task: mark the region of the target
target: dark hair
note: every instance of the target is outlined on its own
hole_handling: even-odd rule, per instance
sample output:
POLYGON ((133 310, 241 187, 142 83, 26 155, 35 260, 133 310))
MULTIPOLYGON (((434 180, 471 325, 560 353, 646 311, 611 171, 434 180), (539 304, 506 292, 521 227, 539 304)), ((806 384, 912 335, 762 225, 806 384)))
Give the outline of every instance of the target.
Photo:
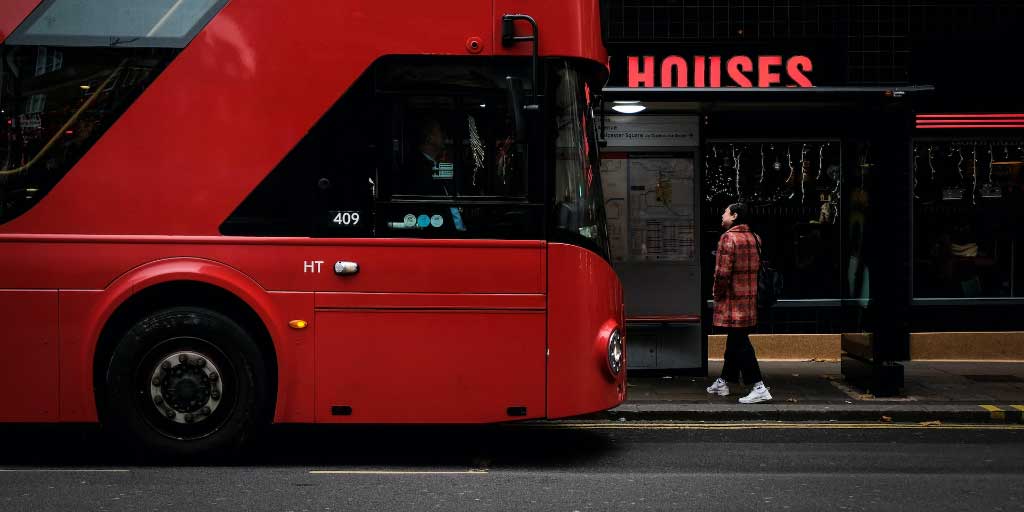
POLYGON ((737 215, 736 219, 733 222, 733 226, 747 224, 750 216, 749 208, 746 203, 738 202, 740 203, 734 203, 728 206, 730 212, 737 215))

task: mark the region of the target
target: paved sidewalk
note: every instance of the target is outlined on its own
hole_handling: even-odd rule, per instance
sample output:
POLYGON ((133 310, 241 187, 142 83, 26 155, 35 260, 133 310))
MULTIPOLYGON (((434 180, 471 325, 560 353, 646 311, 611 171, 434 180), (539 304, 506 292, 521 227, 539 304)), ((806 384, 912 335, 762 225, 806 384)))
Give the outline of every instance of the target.
POLYGON ((1024 363, 932 362, 906 362, 904 395, 900 397, 878 398, 861 393, 843 380, 839 363, 764 361, 761 366, 774 401, 758 404, 740 404, 736 401, 750 390, 745 386, 733 386, 729 397, 708 396, 705 390, 722 368, 720 360, 709 363, 709 377, 629 377, 628 401, 613 410, 590 417, 605 419, 624 419, 710 421, 733 420, 920 422, 936 421, 959 422, 1020 422, 1024 406, 1024 363))

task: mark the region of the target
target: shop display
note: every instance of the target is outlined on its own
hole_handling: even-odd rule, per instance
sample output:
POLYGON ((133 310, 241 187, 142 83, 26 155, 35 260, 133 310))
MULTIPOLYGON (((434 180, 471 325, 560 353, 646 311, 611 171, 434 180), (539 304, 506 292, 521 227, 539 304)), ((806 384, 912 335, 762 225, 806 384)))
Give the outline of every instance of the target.
POLYGON ((748 202, 756 208, 775 207, 789 207, 810 208, 807 220, 820 223, 834 223, 839 215, 841 160, 840 144, 833 142, 738 142, 723 141, 710 143, 705 153, 703 182, 704 198, 708 204, 722 206, 739 201, 748 202))
POLYGON ((1024 145, 1021 140, 919 139, 914 142, 914 295, 918 298, 1016 297, 1022 294, 1014 279, 1018 262, 1015 256, 1019 250, 1019 204, 1024 192, 1024 182, 1021 170, 1024 166, 1024 145))
POLYGON ((990 143, 987 151, 989 158, 988 162, 989 167, 985 182, 980 185, 978 192, 979 196, 984 199, 1002 199, 1002 188, 992 182, 993 166, 995 162, 995 157, 993 147, 990 143))
POLYGON ((974 140, 920 140, 915 142, 913 150, 914 198, 925 205, 938 201, 964 203, 975 205, 980 201, 1001 200, 1008 192, 1024 190, 1021 169, 1024 165, 1024 143, 1020 141, 974 140))

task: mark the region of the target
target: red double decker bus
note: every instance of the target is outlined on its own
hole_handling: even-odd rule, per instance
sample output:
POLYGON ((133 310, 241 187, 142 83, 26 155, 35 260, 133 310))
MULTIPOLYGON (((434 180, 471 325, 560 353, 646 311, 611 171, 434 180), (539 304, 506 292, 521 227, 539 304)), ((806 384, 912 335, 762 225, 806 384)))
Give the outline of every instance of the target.
POLYGON ((570 416, 614 407, 625 398, 622 290, 610 263, 591 102, 607 75, 598 3, 531 0, 374 1, 258 0, 5 0, 0 12, 0 422, 102 422, 153 449, 185 455, 230 447, 266 423, 473 423, 570 416))

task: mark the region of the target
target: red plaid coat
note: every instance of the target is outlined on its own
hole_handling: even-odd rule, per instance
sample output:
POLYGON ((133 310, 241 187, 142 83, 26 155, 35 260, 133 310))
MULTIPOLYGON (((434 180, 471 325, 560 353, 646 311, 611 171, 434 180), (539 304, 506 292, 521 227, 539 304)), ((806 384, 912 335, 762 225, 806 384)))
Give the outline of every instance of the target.
POLYGON ((714 308, 713 325, 720 327, 754 327, 757 323, 757 285, 760 262, 754 235, 746 224, 732 227, 721 236, 717 248, 713 290, 714 308))

